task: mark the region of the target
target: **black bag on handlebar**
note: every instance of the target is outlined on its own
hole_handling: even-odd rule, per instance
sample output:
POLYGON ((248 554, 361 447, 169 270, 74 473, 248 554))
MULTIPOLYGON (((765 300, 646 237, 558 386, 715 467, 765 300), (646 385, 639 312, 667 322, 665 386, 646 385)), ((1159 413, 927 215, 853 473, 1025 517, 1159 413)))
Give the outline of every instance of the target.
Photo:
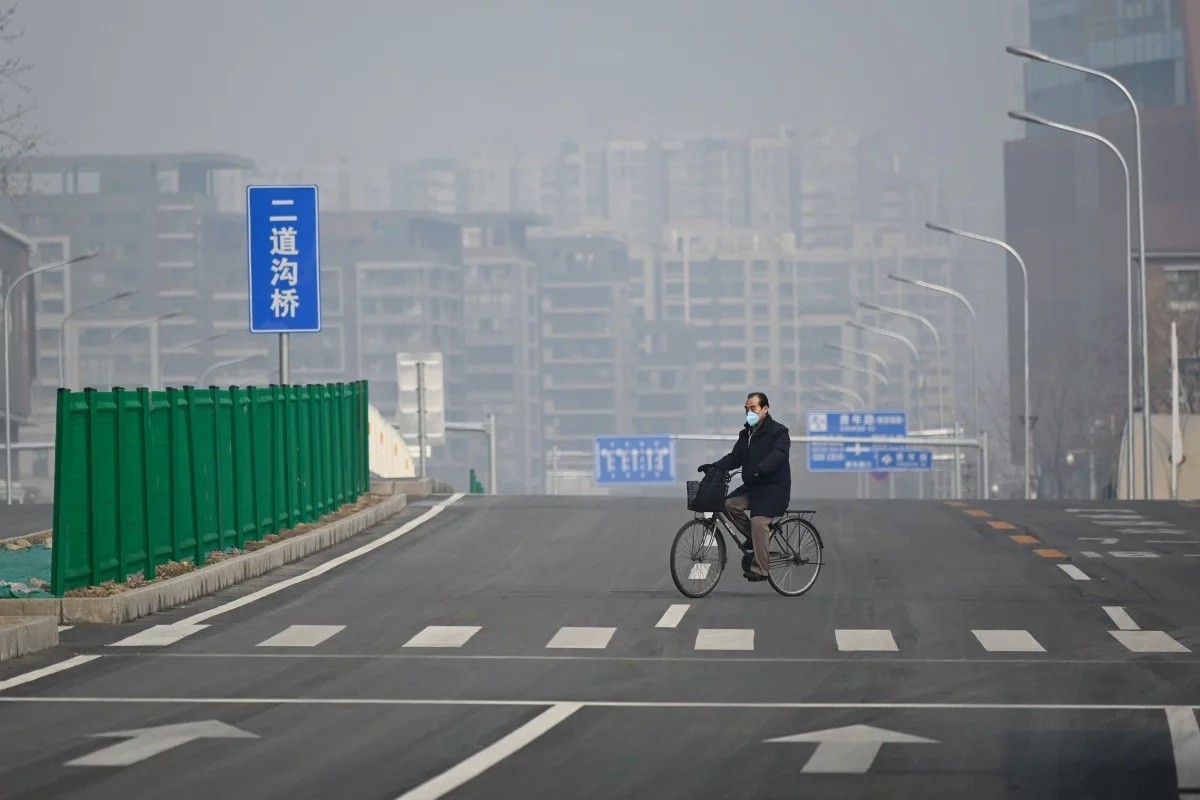
POLYGON ((730 477, 727 471, 717 468, 711 468, 700 481, 687 481, 688 502, 687 506, 688 510, 698 512, 719 512, 724 511, 730 477))

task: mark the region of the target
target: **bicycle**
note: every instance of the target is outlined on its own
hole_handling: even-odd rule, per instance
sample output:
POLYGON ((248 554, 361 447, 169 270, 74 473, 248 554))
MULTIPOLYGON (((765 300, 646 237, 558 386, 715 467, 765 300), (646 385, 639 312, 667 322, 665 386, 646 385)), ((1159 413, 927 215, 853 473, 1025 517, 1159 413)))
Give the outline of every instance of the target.
MULTIPOLYGON (((695 511, 695 518, 682 526, 676 534, 671 549, 672 578, 678 590, 688 598, 701 598, 710 593, 719 581, 727 561, 727 550, 723 533, 730 536, 742 552, 743 572, 749 571, 754 559, 752 540, 740 534, 725 511, 702 511, 694 508, 698 482, 688 481, 688 508, 695 511), (700 582, 701 588, 690 588, 692 582, 700 582), (686 543, 686 552, 680 553, 681 543, 686 543), (681 563, 686 577, 681 577, 680 570, 681 563)), ((812 520, 815 510, 788 510, 784 514, 774 518, 770 526, 768 570, 768 581, 774 590, 783 596, 799 596, 809 591, 816 582, 822 565, 823 541, 812 520), (784 574, 790 575, 792 569, 814 567, 811 577, 797 588, 787 588, 783 580, 784 574), (808 558, 806 540, 811 543, 814 555, 808 558), (795 532, 795 545, 792 544, 791 532, 795 532)), ((726 477, 726 497, 729 481, 726 477)), ((733 471, 731 477, 741 471, 733 471)))

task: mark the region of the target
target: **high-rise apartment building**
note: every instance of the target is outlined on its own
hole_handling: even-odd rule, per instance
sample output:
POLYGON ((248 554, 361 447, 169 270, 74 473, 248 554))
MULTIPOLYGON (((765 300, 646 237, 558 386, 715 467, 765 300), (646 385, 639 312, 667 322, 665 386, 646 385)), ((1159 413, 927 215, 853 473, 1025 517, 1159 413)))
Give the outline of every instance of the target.
POLYGON ((464 374, 467 414, 479 417, 491 412, 497 416, 499 490, 505 493, 541 493, 543 462, 542 454, 541 315, 539 305, 539 266, 527 240, 527 228, 548 223, 545 218, 525 214, 481 213, 462 215, 464 274, 464 374))

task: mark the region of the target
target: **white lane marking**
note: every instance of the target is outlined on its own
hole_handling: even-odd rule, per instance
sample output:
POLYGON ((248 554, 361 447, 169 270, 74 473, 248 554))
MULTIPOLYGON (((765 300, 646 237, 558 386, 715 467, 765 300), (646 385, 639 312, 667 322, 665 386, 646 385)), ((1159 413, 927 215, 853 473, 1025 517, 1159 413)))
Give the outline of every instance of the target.
MULTIPOLYGON (((891 665, 914 664, 963 665, 1001 664, 1078 665, 1086 666, 1101 665, 1129 666, 1137 663, 1121 657, 1093 658, 1057 658, 1051 661, 1038 657, 989 657, 985 655, 953 658, 940 658, 884 655, 866 660, 854 655, 818 657, 772 657, 748 655, 728 656, 715 655, 661 656, 622 656, 559 652, 554 654, 543 653, 522 655, 476 654, 413 650, 386 654, 354 653, 283 652, 201 653, 139 653, 136 657, 141 659, 160 658, 228 660, 264 659, 289 660, 399 661, 574 662, 596 661, 647 664, 729 663, 778 665, 807 664, 838 665, 891 665)), ((1170 659, 1173 665, 1200 665, 1200 658, 1170 659)))
POLYGON ((751 629, 698 629, 694 650, 753 650, 755 630, 751 629))
POLYGON ((52 704, 195 705, 271 706, 276 705, 311 706, 421 706, 541 708, 565 704, 577 705, 584 708, 745 709, 850 710, 857 709, 898 710, 1000 711, 1007 710, 1036 712, 1047 711, 1160 711, 1174 707, 1162 704, 1086 704, 974 703, 822 702, 715 702, 693 701, 611 701, 526 699, 348 698, 251 697, 247 698, 213 697, 115 697, 73 696, 0 696, 0 704, 11 703, 52 704))
POLYGON ((583 706, 579 703, 560 703, 552 706, 531 720, 487 747, 426 782, 404 793, 396 800, 436 800, 453 791, 535 740, 568 718, 583 706))
POLYGON ((1067 508, 1066 512, 1084 515, 1095 514, 1137 514, 1138 512, 1132 509, 1102 508, 1095 508, 1091 509, 1085 508, 1067 508))
POLYGON ((1172 741, 1178 788, 1182 792, 1193 793, 1200 792, 1200 730, 1194 710, 1186 707, 1167 707, 1165 711, 1172 741))
POLYGON ((1129 526, 1129 530, 1146 529, 1157 529, 1176 528, 1173 523, 1153 521, 1117 520, 1110 521, 1096 520, 1097 523, 1104 526, 1113 527, 1124 525, 1129 526))
POLYGON ((898 651, 898 647, 890 630, 872 630, 838 629, 835 632, 835 637, 839 651, 872 651, 876 652, 889 651, 894 652, 898 651))
POLYGON ((455 648, 463 646, 469 639, 481 630, 481 626, 428 626, 404 643, 403 647, 442 647, 455 648))
POLYGON ((562 627, 547 644, 545 648, 582 649, 603 649, 607 647, 616 629, 612 627, 562 627))
POLYGON ((96 655, 88 655, 84 656, 76 656, 58 663, 26 672, 4 680, 0 682, 0 691, 2 691, 34 681, 93 661, 102 656, 96 655))
POLYGON ((449 506, 461 499, 465 494, 461 493, 453 495, 399 528, 356 549, 314 567, 298 575, 267 586, 249 594, 181 620, 180 624, 193 624, 207 620, 213 617, 244 606, 298 584, 320 576, 339 566, 364 555, 392 542, 440 514, 449 506))
POLYGON ((1112 620, 1117 626, 1119 630, 1128 631, 1136 631, 1141 629, 1128 613, 1120 606, 1103 606, 1103 610, 1112 620))
POLYGON ((257 645, 259 647, 315 647, 345 629, 345 625, 292 625, 257 645))
POLYGON ((1164 632, 1160 631, 1110 631, 1111 635, 1130 651, 1140 653, 1187 653, 1191 651, 1164 632))
POLYGON ((688 575, 690 580, 705 580, 708 575, 710 567, 709 563, 699 562, 694 564, 688 575))
POLYGON ((1083 581, 1088 581, 1092 579, 1077 567, 1070 564, 1058 564, 1059 568, 1062 570, 1074 580, 1083 581))
POLYGON ((973 630, 972 632, 987 652, 1045 652, 1044 648, 1027 630, 973 630))
POLYGON ((1144 540, 1144 543, 1155 544, 1200 544, 1200 540, 1144 540))
POLYGON ((1154 529, 1147 530, 1143 529, 1125 529, 1116 532, 1127 535, 1177 535, 1182 536, 1190 534, 1194 532, 1187 530, 1176 530, 1154 529))
POLYGON ((660 628, 676 628, 682 620, 690 605, 686 604, 673 604, 667 610, 660 619, 655 627, 660 628))
POLYGON ((1148 551, 1109 551, 1109 554, 1118 558, 1160 558, 1159 554, 1148 551))
POLYGON ((1182 554, 1186 557, 1200 557, 1200 553, 1189 553, 1187 554, 1182 554))
POLYGON ((167 625, 157 625, 139 632, 109 645, 109 647, 155 647, 171 645, 210 626, 206 625, 196 625, 181 622, 167 625))
POLYGON ((1082 555, 1086 557, 1093 558, 1102 558, 1102 555, 1100 553, 1092 551, 1082 551, 1082 555))

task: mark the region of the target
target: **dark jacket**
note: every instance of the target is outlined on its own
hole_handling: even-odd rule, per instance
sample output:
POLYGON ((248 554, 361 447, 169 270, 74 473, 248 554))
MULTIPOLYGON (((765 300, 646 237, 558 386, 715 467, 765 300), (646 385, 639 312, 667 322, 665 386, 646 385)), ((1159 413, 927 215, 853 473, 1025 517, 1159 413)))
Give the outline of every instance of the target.
POLYGON ((790 434, 788 429, 769 415, 753 432, 748 424, 744 426, 732 451, 713 465, 728 471, 738 468, 742 469, 743 486, 733 492, 731 497, 746 493, 750 501, 750 516, 776 517, 783 514, 787 509, 791 494, 790 449, 790 434))

